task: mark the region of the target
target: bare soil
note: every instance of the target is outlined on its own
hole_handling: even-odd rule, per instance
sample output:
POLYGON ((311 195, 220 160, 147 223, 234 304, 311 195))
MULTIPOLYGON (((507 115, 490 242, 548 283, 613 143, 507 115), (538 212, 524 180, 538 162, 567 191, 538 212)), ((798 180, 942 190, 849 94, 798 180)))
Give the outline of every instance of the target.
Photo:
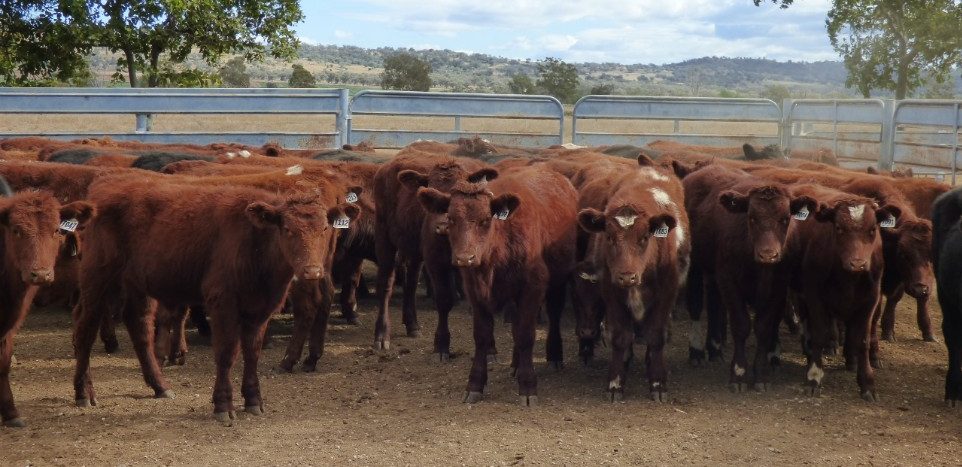
MULTIPOLYGON (((69 312, 47 308, 33 312, 16 340, 13 388, 20 410, 30 425, 24 429, 0 429, 0 464, 284 464, 473 464, 759 464, 962 464, 962 418, 943 404, 943 380, 947 362, 944 344, 922 342, 914 323, 914 305, 905 300, 899 308, 898 342, 881 344, 885 368, 878 373, 879 403, 866 403, 858 397, 854 373, 846 372, 839 358, 831 359, 822 397, 813 399, 802 394, 803 364, 797 338, 783 331, 784 361, 771 392, 735 394, 728 390, 726 363, 693 368, 687 363, 687 318, 674 321, 669 355, 671 403, 661 405, 648 400, 641 361, 633 364, 624 403, 602 401, 608 354, 604 348, 588 368, 579 363, 570 317, 566 315, 566 368, 550 371, 543 360, 544 330, 539 330, 536 352, 540 405, 532 410, 520 407, 508 368, 511 340, 508 325, 497 328, 500 363, 492 365, 486 400, 474 405, 461 404, 472 348, 469 308, 463 301, 452 314, 453 348, 456 356, 442 364, 432 352, 435 317, 431 300, 420 297, 421 338, 404 337, 396 305, 394 335, 391 351, 372 351, 373 301, 361 302, 362 326, 348 326, 335 318, 317 374, 275 372, 290 330, 290 317, 278 316, 272 325, 274 347, 264 352, 259 370, 267 413, 259 418, 242 413, 232 428, 222 427, 212 419, 210 397, 214 374, 210 347, 197 344, 195 332, 186 367, 168 367, 165 372, 177 396, 174 400, 152 400, 124 331, 120 354, 105 356, 98 342, 92 369, 100 406, 84 409, 73 407, 71 378, 73 366, 69 312)), ((938 327, 942 316, 936 304, 932 317, 938 327)), ((239 368, 235 368, 235 397, 239 397, 239 368)))

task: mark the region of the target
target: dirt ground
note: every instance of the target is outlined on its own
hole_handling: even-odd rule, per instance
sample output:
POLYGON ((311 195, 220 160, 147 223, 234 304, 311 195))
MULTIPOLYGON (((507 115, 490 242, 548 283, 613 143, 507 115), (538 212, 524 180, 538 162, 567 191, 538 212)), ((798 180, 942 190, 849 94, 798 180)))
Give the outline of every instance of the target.
MULTIPOLYGON (((945 407, 942 400, 946 355, 944 345, 922 342, 914 323, 914 308, 904 301, 899 308, 898 342, 881 344, 885 368, 878 373, 879 403, 869 404, 858 398, 854 374, 845 371, 839 358, 831 359, 822 397, 813 399, 802 394, 803 364, 797 339, 783 331, 786 361, 775 377, 775 389, 766 393, 732 394, 727 387, 727 366, 720 363, 693 369, 687 362, 687 319, 675 320, 669 357, 671 404, 649 402, 640 362, 632 366, 625 402, 612 404, 601 399, 607 365, 605 348, 588 368, 578 361, 571 316, 565 316, 566 366, 562 371, 549 370, 544 361, 544 330, 539 330, 535 364, 539 379, 539 407, 521 408, 507 363, 511 342, 508 325, 497 329, 500 362, 492 366, 486 400, 475 405, 461 404, 472 348, 469 309, 463 301, 452 314, 453 360, 441 364, 431 352, 436 314, 421 292, 419 318, 425 332, 421 338, 404 338, 396 305, 393 349, 379 353, 371 350, 374 302, 361 301, 362 326, 348 326, 335 318, 317 374, 275 372, 290 330, 290 318, 280 315, 272 325, 276 345, 265 351, 259 369, 267 413, 260 418, 241 413, 233 427, 223 428, 212 419, 210 399, 214 373, 210 347, 193 345, 186 367, 170 367, 165 370, 177 398, 156 401, 144 383, 125 332, 120 332, 122 349, 116 356, 105 355, 98 342, 92 368, 100 406, 86 409, 74 408, 71 381, 73 365, 69 314, 64 310, 34 310, 17 338, 12 381, 18 407, 30 425, 24 429, 0 429, 0 464, 274 464, 543 464, 731 464, 962 464, 962 415, 945 407)), ((932 318, 938 328, 942 316, 936 305, 932 318)), ((239 368, 235 368, 235 397, 239 397, 239 368)))

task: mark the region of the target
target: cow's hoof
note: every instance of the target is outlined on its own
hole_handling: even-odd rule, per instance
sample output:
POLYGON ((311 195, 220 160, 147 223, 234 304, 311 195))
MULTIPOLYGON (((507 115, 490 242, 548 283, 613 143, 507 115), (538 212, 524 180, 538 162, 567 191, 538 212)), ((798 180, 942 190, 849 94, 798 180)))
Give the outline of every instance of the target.
POLYGON ((345 323, 348 325, 357 326, 361 323, 360 322, 357 316, 353 316, 349 317, 345 317, 345 323))
POLYGON ((611 403, 619 402, 623 401, 624 397, 624 393, 619 390, 613 390, 611 391, 607 391, 605 395, 605 400, 611 403))
POLYGON ((662 403, 669 403, 669 393, 666 391, 660 391, 654 390, 656 391, 651 391, 650 396, 651 400, 655 402, 662 403))
MULTIPOLYGON (((497 355, 498 354, 488 354, 486 358, 487 358, 487 363, 490 365, 494 365, 498 364, 497 355)), ((513 372, 512 375, 513 377, 513 372)))
POLYGON ((555 370, 556 371, 561 371, 564 367, 564 365, 562 361, 547 361, 549 369, 555 370))
POLYGON ((115 338, 110 340, 104 341, 104 349, 107 354, 111 354, 116 353, 119 349, 119 343, 115 338))
POLYGON ((874 390, 866 390, 861 393, 862 399, 868 402, 879 402, 879 398, 877 394, 874 390))
POLYGON ((411 329, 407 331, 407 336, 411 338, 420 338, 421 336, 421 331, 418 329, 411 329))
POLYGON ((873 369, 882 369, 883 365, 879 357, 875 356, 877 357, 874 357, 870 358, 870 364, 873 369))
POLYGON ((521 406, 526 407, 536 407, 538 402, 538 397, 535 395, 531 395, 525 396, 523 395, 519 397, 521 406))
POLYGON ((288 373, 293 373, 294 364, 295 363, 287 359, 283 359, 278 366, 278 368, 282 371, 288 373))
POLYGON ((439 352, 438 355, 439 361, 440 363, 444 363, 450 361, 451 357, 449 352, 439 352))
POLYGON ((697 349, 689 346, 689 361, 690 365, 694 367, 698 367, 704 364, 705 360, 705 351, 702 349, 697 349))
POLYGON ((177 366, 184 366, 186 363, 186 355, 181 355, 172 359, 172 363, 177 366))
POLYGON ((478 391, 467 391, 463 400, 463 403, 467 403, 471 404, 479 402, 483 399, 483 393, 478 391))
POLYGON ((817 398, 821 397, 821 387, 817 385, 812 385, 810 384, 806 389, 806 394, 810 397, 817 398))
POLYGON ((591 363, 593 359, 593 355, 581 355, 581 360, 583 365, 586 367, 590 366, 591 363))
POLYGON ((223 426, 227 427, 231 427, 236 415, 232 410, 227 412, 216 412, 214 415, 215 420, 219 422, 223 426))
POLYGON ((312 373, 316 371, 317 364, 316 360, 312 362, 308 361, 303 362, 301 366, 302 371, 306 373, 312 373))
POLYGON ((15 428, 23 428, 27 426, 26 421, 21 418, 17 417, 12 419, 3 421, 2 424, 4 427, 15 428))
POLYGON ((510 370, 510 377, 515 378, 516 378, 517 374, 517 368, 513 366, 512 366, 510 370))
POLYGON ((154 398, 161 399, 173 399, 175 398, 175 394, 172 390, 168 389, 156 394, 154 398))
POLYGON ((376 338, 374 344, 374 350, 390 350, 390 341, 384 338, 376 338))
POLYGON ((936 343, 940 341, 936 338, 933 334, 929 333, 923 335, 923 341, 932 343, 936 343))
POLYGON ((947 408, 954 409, 959 405, 960 405, 960 401, 953 399, 946 399, 945 402, 947 408))
POLYGON ((748 388, 748 384, 741 382, 734 383, 729 383, 729 387, 732 393, 742 393, 747 392, 748 388))
POLYGON ((883 332, 880 338, 884 341, 889 342, 895 342, 896 340, 894 333, 895 332, 888 331, 890 332, 883 332))
POLYGON ((244 411, 249 414, 255 416, 259 416, 265 414, 261 405, 252 405, 250 406, 245 406, 244 411))
POLYGON ((88 408, 96 405, 95 401, 93 401, 90 399, 84 398, 80 398, 82 399, 77 399, 75 402, 77 407, 82 408, 88 408))

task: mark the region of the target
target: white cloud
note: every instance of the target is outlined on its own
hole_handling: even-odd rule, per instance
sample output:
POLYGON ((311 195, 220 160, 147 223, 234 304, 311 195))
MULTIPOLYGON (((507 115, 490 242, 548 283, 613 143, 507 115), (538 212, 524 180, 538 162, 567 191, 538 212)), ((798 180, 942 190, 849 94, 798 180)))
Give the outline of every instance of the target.
POLYGON ((354 35, 352 32, 346 31, 339 29, 334 29, 333 34, 334 38, 340 40, 349 39, 353 37, 354 35))
POLYGON ((316 40, 309 37, 303 36, 299 36, 299 39, 301 43, 308 45, 318 45, 319 41, 316 40))

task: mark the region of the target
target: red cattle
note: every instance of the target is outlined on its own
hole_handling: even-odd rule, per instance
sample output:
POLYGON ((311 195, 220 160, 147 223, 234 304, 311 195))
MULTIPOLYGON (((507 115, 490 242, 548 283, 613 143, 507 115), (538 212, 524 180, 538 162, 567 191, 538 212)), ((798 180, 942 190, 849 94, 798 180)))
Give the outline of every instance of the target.
POLYGON ((559 369, 563 360, 560 332, 560 315, 563 308, 566 284, 574 265, 577 192, 564 177, 540 165, 497 172, 491 169, 483 169, 454 184, 449 193, 424 186, 417 191, 417 199, 428 212, 449 218, 447 238, 450 245, 452 263, 459 268, 466 293, 472 305, 475 351, 464 402, 480 402, 487 380, 488 353, 494 346, 494 314, 510 303, 517 307, 512 322, 514 348, 511 365, 517 377, 522 406, 534 406, 537 401, 537 383, 532 357, 537 319, 541 306, 547 301, 549 328, 547 343, 547 362, 559 369), (494 181, 476 183, 485 179, 494 181))
POLYGON ((598 283, 606 308, 605 321, 611 333, 611 358, 607 388, 610 400, 619 400, 623 397, 626 378, 626 362, 630 361, 636 333, 647 343, 645 368, 652 400, 668 402, 667 373, 664 352, 670 315, 687 274, 691 246, 688 217, 684 209, 683 189, 681 183, 666 169, 648 166, 650 158, 639 156, 640 166, 614 179, 600 209, 588 208, 579 211, 578 222, 583 229, 594 234, 588 251, 593 251, 598 283))
POLYGON ((424 262, 434 290, 434 299, 439 312, 439 318, 435 338, 435 350, 443 362, 450 354, 450 338, 447 321, 447 316, 454 303, 453 271, 444 231, 446 223, 444 214, 426 213, 418 203, 416 196, 418 187, 428 187, 446 192, 473 173, 483 174, 484 163, 471 159, 451 157, 437 152, 423 152, 410 148, 414 146, 450 150, 440 143, 414 143, 377 171, 374 182, 374 197, 378 212, 374 232, 378 263, 377 294, 378 304, 378 317, 375 329, 375 348, 390 348, 390 319, 388 304, 393 288, 395 270, 399 261, 406 265, 402 317, 409 336, 416 336, 420 334, 415 307, 415 294, 421 266, 424 262))
POLYGON ((785 309, 788 275, 785 263, 785 244, 790 232, 793 214, 802 222, 817 208, 813 198, 793 195, 789 187, 753 176, 743 171, 715 164, 684 178, 686 209, 691 219, 692 255, 688 286, 688 305, 692 320, 690 357, 695 364, 703 360, 706 345, 700 319, 704 297, 708 297, 708 334, 707 345, 711 358, 720 356, 725 329, 723 316, 718 316, 721 307, 726 311, 732 328, 734 352, 730 369, 730 383, 735 391, 742 392, 751 383, 763 391, 768 388, 770 352, 775 346, 778 325, 785 309), (745 344, 752 327, 757 341, 754 363, 749 367, 745 344), (749 322, 749 307, 755 312, 754 327, 749 322))
POLYGON ((51 283, 55 276, 54 268, 57 255, 64 237, 61 230, 61 222, 75 218, 79 223, 78 228, 82 228, 94 213, 94 205, 79 201, 62 206, 49 192, 31 191, 14 194, 9 185, 0 178, 0 226, 2 233, 0 237, 3 253, 3 283, 5 292, 0 300, 0 419, 5 427, 24 427, 25 423, 16 409, 10 384, 10 372, 14 338, 25 317, 40 286, 51 283))
POLYGON ((269 317, 282 305, 292 277, 302 281, 316 281, 324 275, 323 266, 335 221, 356 216, 359 210, 353 205, 324 206, 316 195, 281 196, 250 187, 213 187, 176 184, 154 177, 109 177, 92 185, 89 197, 102 208, 84 233, 80 304, 75 313, 75 348, 77 363, 74 384, 76 402, 80 407, 97 404, 89 371, 90 351, 99 321, 114 309, 121 309, 146 380, 158 398, 172 396, 151 349, 153 344, 152 317, 147 301, 150 296, 169 309, 202 302, 211 320, 217 374, 213 395, 215 418, 226 425, 234 418, 230 371, 239 350, 243 352, 245 364, 242 386, 246 411, 256 415, 263 412, 256 366, 269 317))
POLYGON ((820 204, 814 216, 817 222, 797 223, 798 233, 790 238, 786 249, 791 262, 792 279, 791 286, 799 299, 799 314, 805 324, 806 352, 808 358, 806 378, 811 394, 816 395, 820 393, 824 370, 822 356, 829 338, 829 328, 836 321, 845 324, 845 350, 846 366, 857 370, 857 381, 862 398, 869 401, 877 400, 874 372, 870 363, 872 320, 879 301, 883 268, 883 252, 878 223, 901 214, 895 206, 878 206, 873 200, 817 185, 799 185, 794 187, 794 194, 812 197, 820 204))

